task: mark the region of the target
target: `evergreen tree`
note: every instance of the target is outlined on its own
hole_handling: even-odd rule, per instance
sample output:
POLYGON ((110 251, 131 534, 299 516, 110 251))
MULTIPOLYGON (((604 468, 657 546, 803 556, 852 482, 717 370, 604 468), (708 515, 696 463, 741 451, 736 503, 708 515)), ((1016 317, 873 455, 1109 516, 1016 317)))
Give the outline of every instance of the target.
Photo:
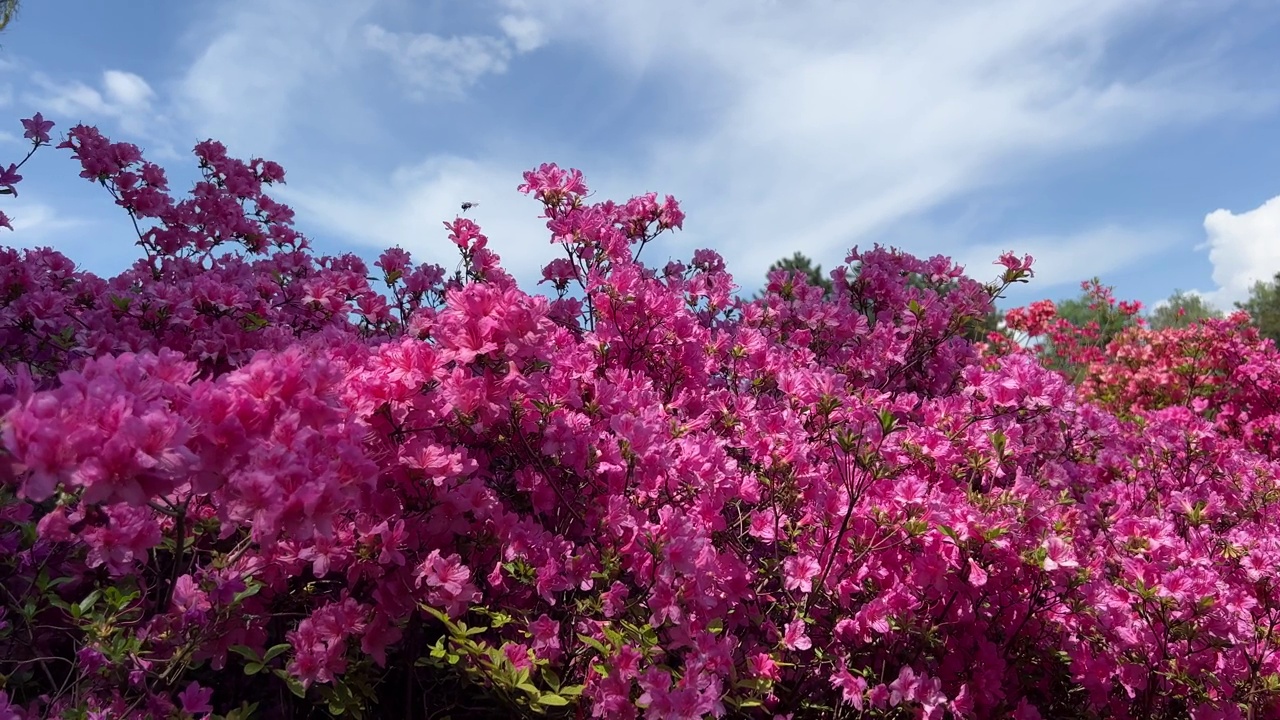
POLYGON ((1280 272, 1271 281, 1258 281, 1250 291, 1249 299, 1242 303, 1237 302, 1235 307, 1245 310, 1251 316, 1253 324, 1258 330, 1261 335, 1280 343, 1280 272))
POLYGON ((792 257, 778 260, 770 266, 768 272, 770 273, 780 270, 784 270, 804 273, 810 285, 822 288, 825 293, 831 293, 833 286, 832 281, 823 275, 820 265, 813 265, 812 260, 800 252, 796 252, 792 257))

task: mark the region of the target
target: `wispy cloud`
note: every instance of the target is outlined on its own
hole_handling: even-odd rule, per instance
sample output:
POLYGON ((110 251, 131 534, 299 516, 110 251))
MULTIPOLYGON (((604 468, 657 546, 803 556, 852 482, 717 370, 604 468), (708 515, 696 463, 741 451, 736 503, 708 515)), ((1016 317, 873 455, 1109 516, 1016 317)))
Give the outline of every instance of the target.
POLYGON ((524 0, 503 0, 498 16, 490 24, 494 32, 487 34, 446 34, 430 31, 409 32, 389 30, 378 24, 367 24, 363 30, 363 38, 370 48, 386 56, 412 99, 421 102, 443 95, 451 99, 461 98, 467 90, 487 75, 499 75, 505 73, 516 56, 535 51, 547 43, 547 29, 524 0))
POLYGON ((422 242, 421 253, 440 262, 453 258, 439 226, 463 200, 482 202, 479 218, 516 275, 529 278, 548 254, 535 208, 513 191, 520 171, 543 160, 579 166, 602 197, 654 190, 676 194, 689 212, 687 231, 653 250, 683 257, 694 246, 718 247, 746 287, 776 258, 799 250, 831 268, 850 246, 890 240, 913 252, 960 255, 977 271, 1003 249, 1042 255, 1040 286, 1117 270, 1167 246, 1150 222, 1108 226, 1105 213, 1073 221, 1078 233, 1053 220, 1029 237, 1002 231, 996 220, 979 228, 991 243, 956 246, 947 235, 904 240, 903 228, 930 225, 933 213, 965 212, 992 195, 1016 204, 1022 181, 1059 162, 1218 119, 1274 111, 1280 93, 1224 59, 1232 46, 1228 25, 1212 41, 1178 42, 1237 3, 1202 0, 1064 0, 1058 2, 905 0, 895 3, 846 0, 616 0, 498 1, 462 5, 360 0, 226 0, 190 10, 170 76, 104 76, 96 85, 58 84, 66 111, 92 112, 129 106, 172 118, 168 136, 183 149, 205 136, 223 140, 237 156, 264 155, 286 163, 301 230, 370 247, 422 242))
MULTIPOLYGON (((656 120, 618 137, 619 146, 640 148, 623 162, 612 147, 583 148, 594 183, 638 191, 659 187, 676 192, 695 212, 684 242, 721 247, 743 280, 760 275, 783 247, 802 250, 830 266, 852 245, 873 243, 894 226, 973 193, 1002 186, 1055 159, 1132 140, 1160 129, 1204 122, 1221 114, 1255 110, 1274 102, 1274 94, 1240 92, 1223 79, 1211 50, 1188 54, 1177 63, 1128 64, 1122 73, 1108 63, 1114 44, 1160 19, 1161 4, 1152 0, 1082 0, 1033 4, 1007 0, 952 4, 921 0, 890 4, 824 0, 604 3, 573 0, 544 7, 535 21, 522 2, 505 1, 498 23, 507 36, 400 34, 368 25, 363 38, 390 55, 419 100, 430 100, 430 90, 458 93, 484 76, 509 70, 524 49, 550 44, 588 64, 647 83, 657 96, 636 98, 656 120)), ((1194 3, 1183 5, 1175 22, 1194 23, 1208 9, 1194 3)), ((531 107, 483 107, 485 111, 530 117, 531 107)), ((923 238, 908 249, 918 252, 953 251, 923 238)), ((1141 230, 1108 229, 1147 241, 1155 241, 1141 230)), ((375 199, 392 217, 401 201, 375 199)), ((402 190, 415 196, 430 184, 402 190)))
POLYGON ((84 229, 94 224, 90 219, 62 214, 52 203, 28 197, 19 197, 6 203, 4 210, 11 220, 13 233, 6 229, 0 229, 0 239, 5 244, 21 247, 34 247, 51 244, 56 240, 67 240, 66 233, 84 229))
POLYGON ((101 74, 100 89, 79 82, 59 83, 42 74, 35 74, 34 81, 39 89, 31 94, 32 104, 62 116, 115 120, 124 131, 137 135, 144 135, 150 133, 154 114, 153 102, 157 94, 144 78, 134 73, 109 68, 101 74))
POLYGON ((437 156, 419 164, 399 168, 388 176, 345 177, 342 186, 296 184, 280 188, 277 194, 311 222, 324 229, 323 234, 372 252, 398 245, 412 252, 416 262, 429 262, 452 268, 459 260, 456 248, 448 240, 444 222, 460 215, 462 202, 478 203, 468 214, 490 239, 490 247, 502 257, 504 266, 527 288, 540 279, 540 267, 557 254, 557 249, 551 246, 539 204, 513 191, 520 178, 501 165, 450 156, 437 156))
POLYGON ((542 23, 536 19, 527 15, 507 14, 499 18, 499 26, 508 38, 512 40, 516 51, 521 53, 530 52, 543 46, 546 41, 546 34, 542 23))
MULTIPOLYGON (((1149 67, 1123 78, 1106 70, 1107 46, 1160 6, 1156 2, 1124 2, 842 3, 752 3, 735 13, 736 3, 665 4, 638 14, 632 6, 601 5, 595 14, 613 30, 605 33, 582 22, 569 25, 607 40, 598 46, 616 61, 679 83, 691 75, 690 87, 719 87, 718 100, 692 128, 655 139, 650 176, 663 175, 688 191, 708 218, 707 239, 735 247, 734 267, 756 276, 775 258, 779 241, 831 263, 853 244, 873 240, 889 226, 968 193, 1015 179, 1036 163, 1130 139, 1160 127, 1198 122, 1242 106, 1245 97, 1170 67, 1149 67), (647 53, 630 54, 630 43, 653 43, 647 53)), ((934 252, 927 240, 912 249, 934 252)))
POLYGON ((1095 276, 1105 278, 1110 273, 1161 253, 1172 245, 1176 236, 1164 227, 1133 228, 1116 225, 1104 225, 1067 235, 1014 237, 1000 244, 988 243, 967 246, 955 255, 957 261, 965 266, 970 276, 980 280, 987 280, 998 276, 991 263, 1002 253, 1013 250, 1019 255, 1030 254, 1034 259, 1034 295, 1055 287, 1077 283, 1095 276))
POLYGON ((364 38, 370 47, 388 56, 397 73, 407 83, 411 96, 419 100, 426 100, 434 90, 458 96, 485 75, 505 73, 514 51, 505 38, 477 35, 445 37, 430 33, 403 33, 391 32, 377 25, 367 25, 364 30, 364 38))
POLYGON ((358 34, 359 21, 373 7, 373 0, 258 0, 240 3, 233 0, 204 16, 191 28, 191 41, 201 48, 173 90, 180 114, 198 138, 217 137, 239 154, 271 154, 288 140, 287 134, 320 117, 340 117, 350 114, 360 104, 347 101, 358 92, 351 75, 363 43, 358 34))

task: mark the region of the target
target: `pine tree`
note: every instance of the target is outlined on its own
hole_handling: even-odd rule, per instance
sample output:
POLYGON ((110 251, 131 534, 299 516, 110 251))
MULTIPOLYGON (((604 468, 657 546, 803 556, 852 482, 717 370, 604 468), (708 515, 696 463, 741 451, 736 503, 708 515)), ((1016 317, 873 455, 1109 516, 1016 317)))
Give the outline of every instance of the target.
POLYGON ((770 266, 768 272, 770 273, 780 270, 784 270, 804 273, 810 285, 820 287, 828 294, 832 292, 833 286, 832 281, 823 275, 820 265, 813 265, 812 260, 800 252, 796 252, 792 257, 778 260, 770 266))

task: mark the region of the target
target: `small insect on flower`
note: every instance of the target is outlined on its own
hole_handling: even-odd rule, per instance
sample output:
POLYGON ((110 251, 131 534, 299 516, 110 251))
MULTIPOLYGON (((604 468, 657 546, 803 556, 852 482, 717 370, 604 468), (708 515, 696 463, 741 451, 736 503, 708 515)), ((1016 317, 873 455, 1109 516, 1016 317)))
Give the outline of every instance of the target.
POLYGON ((479 203, 471 202, 462 202, 461 207, 462 211, 465 212, 469 210, 474 207, 478 206, 479 203))

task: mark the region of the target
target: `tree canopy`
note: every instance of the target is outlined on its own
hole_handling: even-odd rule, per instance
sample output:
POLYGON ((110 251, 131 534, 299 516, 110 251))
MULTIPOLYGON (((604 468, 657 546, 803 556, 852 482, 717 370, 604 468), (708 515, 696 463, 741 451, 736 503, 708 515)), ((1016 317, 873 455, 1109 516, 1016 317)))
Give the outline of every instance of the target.
POLYGON ((1237 302, 1236 307, 1249 313, 1261 336, 1280 343, 1280 272, 1271 281, 1260 281, 1254 284, 1248 300, 1242 303, 1237 302))
POLYGON ((1207 319, 1222 319, 1223 313, 1199 295, 1187 293, 1178 289, 1163 304, 1152 311, 1148 320, 1149 326, 1154 330, 1177 329, 1184 328, 1207 319))
POLYGON ((773 263, 768 270, 770 274, 779 270, 784 270, 803 273, 807 278, 808 283, 813 286, 822 288, 825 293, 831 293, 833 285, 832 281, 823 275, 821 265, 814 265, 812 260, 801 252, 797 252, 789 258, 783 258, 773 263))

